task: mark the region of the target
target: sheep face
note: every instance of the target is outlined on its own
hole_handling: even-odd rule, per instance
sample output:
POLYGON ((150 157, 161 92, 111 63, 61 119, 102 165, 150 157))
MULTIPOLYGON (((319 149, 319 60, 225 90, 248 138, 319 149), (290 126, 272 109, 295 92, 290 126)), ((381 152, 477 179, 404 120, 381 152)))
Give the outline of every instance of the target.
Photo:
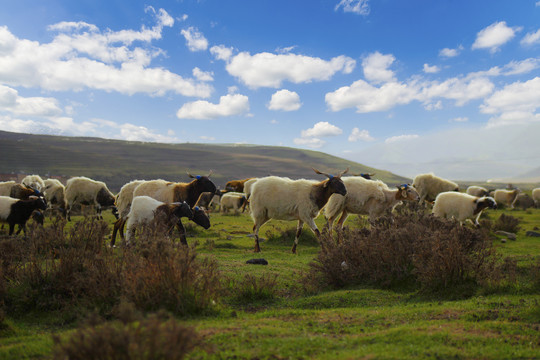
POLYGON ((415 188, 408 184, 403 184, 396 187, 399 189, 398 194, 399 198, 403 200, 416 201, 417 201, 421 198, 415 188))
POLYGON ((347 192, 345 185, 341 179, 340 177, 335 176, 325 181, 324 188, 328 190, 331 194, 337 194, 345 196, 347 192))
POLYGON ((491 197, 483 197, 476 200, 477 206, 477 208, 475 214, 481 211, 486 208, 497 209, 497 204, 495 200, 491 197))
POLYGON ((196 207, 192 210, 193 212, 193 216, 191 219, 193 222, 207 230, 211 226, 210 221, 205 211, 197 207, 196 207))
POLYGON ((115 200, 114 196, 104 188, 101 188, 97 194, 96 199, 97 203, 104 207, 109 206, 113 206, 115 201, 115 200))
POLYGON ((217 188, 216 187, 214 183, 209 179, 209 176, 203 176, 199 175, 195 176, 189 174, 190 177, 196 179, 192 182, 195 184, 195 188, 199 193, 206 192, 210 192, 215 193, 217 188))
POLYGON ((172 215, 173 215, 179 218, 184 217, 190 218, 193 217, 193 213, 191 209, 188 204, 184 201, 184 202, 173 203, 174 209, 173 207, 172 215))

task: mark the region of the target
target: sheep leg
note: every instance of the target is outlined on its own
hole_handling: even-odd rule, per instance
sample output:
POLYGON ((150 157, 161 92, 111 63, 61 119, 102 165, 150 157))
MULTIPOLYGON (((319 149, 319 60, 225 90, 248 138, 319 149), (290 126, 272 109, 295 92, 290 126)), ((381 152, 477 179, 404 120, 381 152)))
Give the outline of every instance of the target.
POLYGON ((186 238, 186 233, 185 228, 182 223, 180 219, 179 219, 176 225, 177 228, 180 234, 180 240, 182 244, 187 246, 188 244, 186 238))
MULTIPOLYGON (((9 235, 11 236, 13 234, 15 226, 15 223, 10 223, 9 226, 9 235)), ((20 227, 19 225, 19 229, 20 231, 20 227)))
POLYGON ((121 218, 114 223, 110 246, 114 246, 115 244, 116 237, 119 230, 121 231, 120 233, 122 238, 124 238, 123 230, 125 223, 125 219, 121 218))
POLYGON ((297 253, 296 249, 298 244, 298 240, 301 234, 304 222, 301 220, 299 220, 297 226, 296 234, 293 246, 291 250, 292 253, 295 254, 297 253))

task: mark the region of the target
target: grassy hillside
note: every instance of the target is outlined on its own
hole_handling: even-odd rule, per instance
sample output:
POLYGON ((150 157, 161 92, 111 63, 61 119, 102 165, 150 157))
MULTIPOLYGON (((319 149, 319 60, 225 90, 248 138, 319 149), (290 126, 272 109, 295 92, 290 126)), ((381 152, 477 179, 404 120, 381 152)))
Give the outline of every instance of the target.
POLYGON ((163 178, 168 180, 187 181, 186 171, 196 174, 205 174, 213 170, 212 178, 217 185, 223 186, 228 180, 271 175, 286 176, 293 178, 317 178, 310 167, 314 167, 324 172, 339 172, 350 166, 350 172, 357 173, 376 172, 376 178, 392 185, 411 180, 400 176, 320 152, 284 147, 227 144, 219 145, 185 143, 181 144, 164 144, 89 138, 23 134, 0 131, 0 173, 22 172, 29 173, 74 176, 86 176, 106 182, 113 191, 117 191, 125 183, 134 179, 146 179, 163 178))

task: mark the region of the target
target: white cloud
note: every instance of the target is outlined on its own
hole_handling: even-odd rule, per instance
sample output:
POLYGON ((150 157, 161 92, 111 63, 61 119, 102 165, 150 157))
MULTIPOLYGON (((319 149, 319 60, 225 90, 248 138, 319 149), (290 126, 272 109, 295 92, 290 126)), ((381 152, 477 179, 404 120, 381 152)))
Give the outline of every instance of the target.
POLYGON ((540 7, 540 1, 538 1, 535 3, 536 7, 540 7))
POLYGON ((270 101, 268 105, 267 104, 268 109, 272 110, 293 111, 297 110, 301 107, 300 96, 295 92, 284 89, 278 91, 273 94, 270 101))
POLYGON ((385 143, 388 144, 396 142, 407 141, 419 138, 419 135, 413 134, 411 135, 402 135, 390 137, 386 139, 385 138, 385 143))
POLYGON ((348 138, 349 143, 350 142, 355 142, 359 140, 366 141, 374 141, 375 139, 371 136, 369 135, 369 131, 367 130, 359 130, 361 129, 355 127, 352 131, 348 138))
POLYGON ((246 114, 249 110, 249 101, 247 96, 238 94, 230 94, 220 97, 219 104, 215 104, 201 100, 184 104, 177 112, 176 116, 180 119, 197 119, 201 120, 208 119, 213 119, 230 116, 246 114))
POLYGON ((210 52, 216 59, 225 61, 229 61, 229 60, 232 56, 233 52, 233 48, 229 48, 224 46, 225 45, 218 45, 210 48, 210 52))
POLYGON ((283 81, 289 81, 295 83, 308 83, 312 81, 318 81, 329 80, 336 72, 340 71, 346 74, 351 73, 356 64, 355 60, 345 56, 341 56, 335 57, 328 61, 319 58, 293 54, 274 54, 266 52, 260 53, 253 55, 247 52, 241 52, 231 58, 226 67, 229 74, 237 78, 243 83, 251 88, 267 87, 271 87, 275 88, 280 87, 283 81))
POLYGON ((315 137, 321 137, 336 136, 342 134, 342 130, 334 125, 333 125, 328 122, 319 122, 314 125, 314 127, 306 130, 302 130, 301 133, 302 138, 315 137))
POLYGON ((468 122, 469 120, 469 118, 467 117, 457 117, 452 119, 451 118, 450 122, 468 122))
POLYGON ((439 67, 435 65, 431 66, 426 63, 423 66, 423 71, 426 73, 436 73, 440 71, 440 69, 439 67))
POLYGON ((208 41, 201 32, 199 32, 197 28, 189 27, 188 29, 184 29, 180 32, 185 38, 189 50, 193 52, 206 50, 208 47, 208 41))
POLYGON ((476 39, 472 46, 472 49, 489 49, 493 53, 499 50, 499 47, 510 41, 521 28, 517 27, 512 28, 507 26, 505 21, 501 21, 492 24, 478 32, 476 39))
POLYGON ((459 55, 461 50, 463 50, 463 48, 461 45, 457 48, 453 49, 448 48, 444 48, 439 51, 439 56, 442 57, 448 58, 455 57, 459 55))
POLYGON ((326 141, 323 140, 318 138, 297 138, 293 139, 294 144, 306 146, 313 148, 320 148, 326 144, 326 141))
POLYGON ((341 7, 343 7, 343 11, 346 12, 350 12, 361 15, 368 15, 370 12, 369 3, 368 5, 369 0, 340 0, 340 1, 335 7, 335 11, 336 11, 341 7))
POLYGON ((195 67, 192 72, 194 77, 198 80, 207 82, 209 81, 213 81, 213 73, 211 72, 205 72, 201 70, 197 67, 195 67))
POLYGON ((362 62, 363 69, 365 78, 369 81, 376 84, 385 82, 389 82, 394 80, 394 72, 387 68, 395 61, 395 57, 391 54, 387 55, 384 55, 378 52, 376 52, 367 56, 362 62))
POLYGON ((200 136, 200 139, 206 141, 214 141, 216 140, 215 137, 207 136, 200 136))
POLYGON ((507 125, 511 124, 536 122, 540 120, 540 114, 535 113, 540 107, 540 77, 536 77, 532 79, 524 82, 519 81, 505 86, 504 88, 493 93, 490 97, 485 99, 484 103, 479 107, 482 113, 495 115, 488 121, 488 126, 495 127, 493 126, 507 125))
POLYGON ((530 46, 538 44, 540 44, 540 29, 535 32, 527 33, 524 38, 520 41, 520 44, 524 46, 530 46))
POLYGON ((531 58, 520 61, 512 61, 503 67, 503 75, 515 75, 524 74, 532 71, 540 67, 540 58, 531 58))
POLYGON ((210 85, 187 79, 160 67, 153 68, 149 66, 152 60, 165 52, 149 45, 153 40, 161 38, 161 33, 164 26, 172 26, 174 20, 161 8, 157 13, 149 6, 147 10, 155 13, 157 24, 150 28, 142 26, 140 31, 128 30, 113 31, 109 30, 101 31, 94 25, 81 22, 64 22, 49 26, 50 30, 59 32, 50 43, 42 43, 18 38, 11 33, 6 26, 0 26, 0 83, 13 86, 34 87, 49 91, 79 91, 87 88, 108 91, 114 91, 126 94, 144 93, 155 95, 164 95, 168 90, 186 96, 209 97, 213 89, 210 85), (134 46, 141 41, 144 46, 134 46))
POLYGON ((34 97, 25 97, 19 96, 18 91, 9 87, 0 84, 0 112, 5 111, 17 116, 59 116, 62 112, 58 105, 58 101, 54 98, 34 97))

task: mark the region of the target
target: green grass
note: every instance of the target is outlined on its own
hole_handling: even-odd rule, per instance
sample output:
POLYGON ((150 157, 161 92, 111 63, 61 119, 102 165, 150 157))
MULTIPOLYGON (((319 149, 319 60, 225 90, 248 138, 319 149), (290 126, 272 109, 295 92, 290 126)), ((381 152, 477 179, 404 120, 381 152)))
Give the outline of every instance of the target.
MULTIPOLYGON (((188 226, 188 243, 197 242, 199 256, 214 257, 218 262, 229 293, 216 307, 215 311, 208 314, 179 320, 195 327, 213 348, 210 352, 197 351, 190 357, 215 359, 230 358, 278 358, 316 358, 325 359, 348 358, 417 359, 479 359, 540 358, 540 294, 525 283, 496 289, 464 299, 451 301, 445 294, 428 295, 406 289, 394 290, 360 287, 332 290, 311 295, 300 292, 300 278, 318 252, 319 246, 310 231, 305 227, 296 256, 290 253, 296 226, 294 222, 270 221, 261 228, 261 253, 253 254, 254 239, 250 237, 252 222, 248 214, 234 215, 211 214, 212 227, 208 230, 188 226), (277 285, 274 293, 261 300, 238 300, 238 284, 249 275, 256 278, 276 276, 277 285), (249 265, 245 261, 254 258, 264 258, 269 262, 269 266, 249 265)), ((74 315, 41 313, 15 317, 6 314, 7 319, 0 331, 0 359, 36 359, 50 356, 53 334, 68 335, 77 325, 77 321, 68 321, 74 315)), ((521 219, 521 227, 516 241, 500 242, 500 236, 493 240, 499 253, 517 260, 519 268, 527 270, 540 259, 540 238, 525 237, 526 231, 540 225, 540 209, 527 210, 507 210, 503 212, 521 219)), ((352 227, 361 223, 352 215, 345 224, 352 227)), ((503 210, 488 212, 490 220, 495 221, 503 210)), ((108 223, 113 224, 113 216, 108 211, 104 214, 108 223)), ((324 221, 321 216, 316 222, 321 228, 324 221)))

